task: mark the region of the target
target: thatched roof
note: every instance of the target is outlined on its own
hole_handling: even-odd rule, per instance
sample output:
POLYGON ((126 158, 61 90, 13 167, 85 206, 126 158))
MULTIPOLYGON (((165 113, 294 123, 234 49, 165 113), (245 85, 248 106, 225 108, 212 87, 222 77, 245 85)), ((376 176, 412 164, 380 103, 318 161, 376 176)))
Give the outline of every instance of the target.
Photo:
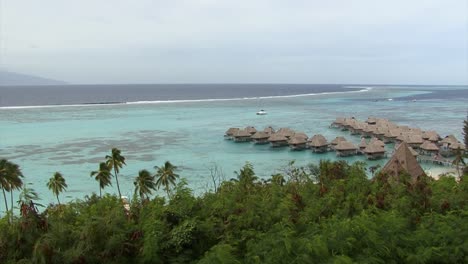
POLYGON ((462 144, 458 142, 456 143, 450 144, 450 149, 455 150, 459 149, 460 148, 461 150, 465 150, 465 146, 462 144))
POLYGON ((295 132, 294 131, 294 130, 287 128, 280 128, 276 133, 276 134, 280 134, 286 136, 284 137, 289 137, 293 136, 295 132))
POLYGON ((374 137, 370 140, 370 144, 373 144, 383 147, 385 146, 385 143, 382 141, 374 137))
POLYGON ((239 132, 239 128, 232 127, 228 129, 225 133, 225 135, 231 136, 234 135, 238 130, 239 132))
POLYGON ((319 134, 315 135, 309 140, 309 145, 315 147, 321 147, 329 145, 326 139, 323 135, 319 134))
POLYGON ((409 149, 412 155, 416 157, 417 156, 420 154, 411 147, 409 147, 409 149))
POLYGON ((307 139, 302 137, 297 137, 295 136, 291 138, 288 142, 288 143, 292 145, 305 144, 307 143, 307 139))
POLYGON ((445 143, 452 144, 458 143, 458 141, 454 135, 450 135, 446 136, 443 140, 442 138, 441 143, 445 143))
POLYGON ((348 141, 341 141, 335 146, 335 150, 341 151, 350 150, 355 150, 357 149, 355 145, 348 141))
POLYGON ((245 130, 239 130, 232 136, 237 137, 250 137, 251 135, 252 134, 248 131, 244 129, 245 130))
POLYGON ((331 141, 332 146, 333 145, 337 145, 339 142, 343 141, 347 141, 346 140, 344 137, 340 136, 337 137, 331 141))
POLYGON ((343 125, 345 121, 345 118, 343 117, 337 117, 335 121, 333 121, 333 124, 343 125))
POLYGON ((305 133, 301 132, 297 132, 292 136, 294 137, 298 137, 303 138, 307 140, 308 138, 308 137, 305 133))
POLYGON ((370 143, 372 144, 367 145, 367 147, 362 151, 369 154, 380 153, 384 153, 385 151, 384 147, 381 146, 375 143, 370 143))
POLYGON ((435 131, 424 131, 422 134, 423 139, 428 140, 434 141, 438 141, 440 138, 439 134, 435 131), (434 139, 436 140, 431 140, 431 138, 434 139))
POLYGON ((285 141, 289 140, 282 134, 276 133, 272 135, 267 139, 271 142, 285 141))
POLYGON ((367 147, 367 143, 365 138, 362 138, 361 141, 358 146, 359 148, 363 148, 367 147))
POLYGON ((401 136, 401 132, 402 132, 399 128, 392 128, 394 129, 390 129, 389 133, 391 138, 397 138, 400 134, 401 136))
POLYGON ((380 126, 377 126, 374 130, 374 134, 379 135, 384 135, 386 130, 386 129, 380 126))
POLYGON ((433 143, 429 141, 424 141, 420 147, 421 149, 429 151, 438 151, 439 149, 440 148, 433 143))
POLYGON ((271 134, 275 133, 275 130, 270 126, 268 127, 267 127, 262 131, 269 134, 271 134))
POLYGON ((366 121, 366 123, 371 124, 375 124, 377 121, 378 120, 374 117, 368 117, 366 121))
POLYGON ((267 133, 262 131, 258 131, 253 135, 250 137, 253 139, 266 139, 270 137, 270 134, 267 133))
POLYGON ((412 144, 422 144, 423 142, 422 136, 419 134, 409 134, 407 143, 412 144))
POLYGON ((401 171, 405 171, 409 173, 413 179, 414 179, 424 174, 423 170, 410 150, 408 145, 406 142, 402 142, 398 147, 391 158, 385 165, 380 172, 387 173, 393 177, 398 177, 401 171))
POLYGON ((253 134, 257 132, 258 131, 254 128, 256 127, 250 126, 246 127, 245 130, 251 134, 253 134))

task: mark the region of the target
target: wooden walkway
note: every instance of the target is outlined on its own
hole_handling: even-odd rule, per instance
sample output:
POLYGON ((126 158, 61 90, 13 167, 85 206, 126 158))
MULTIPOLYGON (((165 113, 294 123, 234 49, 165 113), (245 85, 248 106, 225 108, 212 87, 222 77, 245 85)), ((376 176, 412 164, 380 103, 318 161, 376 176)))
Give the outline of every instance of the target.
POLYGON ((450 159, 443 158, 437 157, 436 158, 432 157, 422 156, 418 156, 417 158, 418 162, 429 163, 445 166, 456 167, 452 164, 452 160, 450 159))

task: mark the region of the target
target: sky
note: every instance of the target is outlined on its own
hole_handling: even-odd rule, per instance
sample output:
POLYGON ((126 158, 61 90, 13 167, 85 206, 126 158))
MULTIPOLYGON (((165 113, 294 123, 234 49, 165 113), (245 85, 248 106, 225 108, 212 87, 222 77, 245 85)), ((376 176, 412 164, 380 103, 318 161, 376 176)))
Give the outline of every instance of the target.
POLYGON ((468 0, 462 0, 304 0, 238 0, 234 1, 214 0, 78 0, 0 0, 0 69, 50 78, 76 84, 131 83, 332 83, 355 84, 445 84, 468 85, 468 0))

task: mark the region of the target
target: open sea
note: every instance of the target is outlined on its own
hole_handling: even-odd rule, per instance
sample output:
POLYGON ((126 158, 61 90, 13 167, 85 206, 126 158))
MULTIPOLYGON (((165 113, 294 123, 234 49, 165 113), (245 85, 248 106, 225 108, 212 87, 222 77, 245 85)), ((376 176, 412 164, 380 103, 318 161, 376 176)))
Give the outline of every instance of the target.
MULTIPOLYGON (((224 132, 230 127, 254 126, 260 130, 269 125, 275 128, 286 127, 305 132, 310 136, 321 132, 329 140, 342 135, 358 145, 360 138, 328 127, 337 116, 353 116, 361 120, 371 115, 425 130, 437 130, 441 136, 453 134, 462 141, 462 127, 468 111, 468 86, 391 86, 359 85, 236 84, 160 85, 88 85, 0 87, 0 158, 6 158, 20 165, 25 176, 25 182, 39 193, 44 205, 56 200, 45 185, 55 171, 60 171, 65 177, 69 187, 61 197, 65 201, 83 197, 92 192, 99 192, 97 182, 88 175, 96 169, 113 146, 119 148, 127 159, 127 166, 122 169, 119 178, 123 195, 132 196, 134 188, 133 179, 142 168, 154 171, 153 167, 168 160, 180 168, 179 175, 187 180, 189 185, 198 195, 212 188, 209 170, 216 165, 223 170, 226 180, 235 177, 234 171, 239 170, 247 160, 253 164, 258 177, 268 177, 283 168, 290 160, 295 160, 297 164, 318 163, 320 159, 337 159, 334 153, 316 154, 309 151, 291 151, 287 148, 272 149, 267 145, 259 146, 248 143, 236 143, 222 139, 224 132), (255 115, 262 108, 269 113, 263 116, 255 115)), ((384 164, 386 160, 368 161, 362 156, 341 158, 348 161, 366 161, 367 165, 384 164)), ((106 192, 117 193, 116 185, 106 188, 106 192)), ((0 201, 0 214, 4 211, 3 201, 0 201)), ((392 151, 393 145, 386 145, 387 151, 392 151)), ((429 165, 423 164, 424 169, 430 169, 429 165)))

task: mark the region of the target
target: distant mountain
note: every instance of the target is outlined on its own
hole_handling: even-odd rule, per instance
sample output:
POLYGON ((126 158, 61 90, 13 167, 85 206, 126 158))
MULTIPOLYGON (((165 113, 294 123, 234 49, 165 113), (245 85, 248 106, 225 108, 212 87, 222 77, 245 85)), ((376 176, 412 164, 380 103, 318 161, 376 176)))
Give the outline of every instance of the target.
POLYGON ((34 85, 55 85, 66 84, 65 82, 49 79, 41 77, 23 74, 5 71, 0 71, 0 86, 11 86, 34 85))

